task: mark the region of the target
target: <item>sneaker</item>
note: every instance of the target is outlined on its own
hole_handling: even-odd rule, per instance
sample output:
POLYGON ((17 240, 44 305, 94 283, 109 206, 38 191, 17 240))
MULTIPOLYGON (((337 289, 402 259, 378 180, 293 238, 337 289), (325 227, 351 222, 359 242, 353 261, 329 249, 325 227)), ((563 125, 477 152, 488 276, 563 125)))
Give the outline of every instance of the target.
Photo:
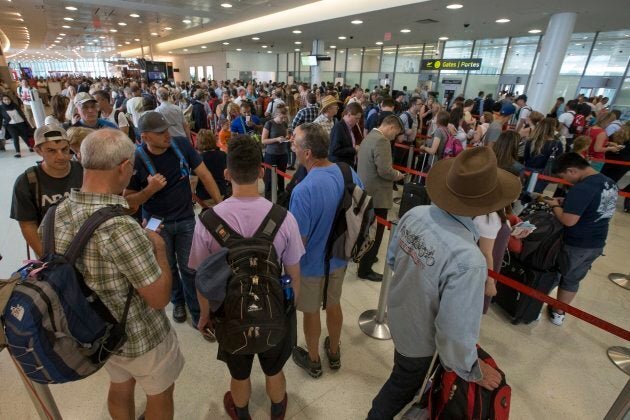
POLYGON ((15 153, 17 154, 14 154, 15 159, 16 158, 20 158, 22 157, 20 153, 15 153))
POLYGON ((556 312, 549 306, 548 305, 548 310, 550 318, 550 320, 553 324, 557 326, 561 326, 563 323, 565 319, 565 314, 560 314, 556 312))
POLYGON ((216 342, 216 337, 214 329, 210 328, 205 328, 203 332, 201 333, 203 338, 209 342, 213 343, 216 342))
POLYGON ((293 349, 292 356, 294 363, 306 371, 310 376, 314 378, 318 378, 322 375, 322 371, 321 360, 314 362, 310 359, 307 351, 298 346, 293 349))
POLYGON ((173 308, 172 316, 174 321, 178 323, 184 323, 187 317, 185 306, 184 304, 175 304, 173 308))
POLYGON ((283 401, 281 402, 283 411, 281 415, 275 416, 271 412, 270 415, 270 419, 273 420, 284 420, 285 418, 288 401, 288 397, 286 393, 285 394, 283 401))
POLYGON ((337 370, 341 367, 340 356, 340 348, 339 348, 337 353, 335 354, 331 352, 330 347, 330 338, 327 336, 325 339, 324 343, 324 347, 328 360, 330 369, 337 370))
MULTIPOLYGON (((238 420, 238 417, 235 404, 234 403, 233 398, 230 391, 227 391, 225 395, 224 394, 224 399, 223 401, 224 407, 227 413, 232 420, 238 420)), ((251 416, 248 418, 251 420, 251 416)))

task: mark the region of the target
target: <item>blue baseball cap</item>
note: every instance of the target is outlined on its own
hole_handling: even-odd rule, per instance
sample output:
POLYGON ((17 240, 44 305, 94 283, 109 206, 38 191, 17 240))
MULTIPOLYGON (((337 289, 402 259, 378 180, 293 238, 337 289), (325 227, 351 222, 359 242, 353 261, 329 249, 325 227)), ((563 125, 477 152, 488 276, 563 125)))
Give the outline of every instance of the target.
POLYGON ((501 108, 500 115, 504 116, 508 116, 513 115, 516 113, 516 108, 513 104, 509 103, 510 104, 506 104, 501 108))

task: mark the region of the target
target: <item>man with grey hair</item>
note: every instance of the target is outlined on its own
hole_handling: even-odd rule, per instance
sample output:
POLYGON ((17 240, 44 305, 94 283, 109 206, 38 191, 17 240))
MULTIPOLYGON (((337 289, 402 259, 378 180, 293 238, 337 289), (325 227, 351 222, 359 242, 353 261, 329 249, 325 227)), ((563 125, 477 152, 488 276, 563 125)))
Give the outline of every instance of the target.
POLYGON ((157 99, 160 105, 154 110, 164 116, 165 120, 170 124, 168 131, 171 137, 185 137, 190 139, 190 128, 185 119, 181 108, 169 102, 169 98, 170 94, 169 90, 161 86, 157 91, 157 99))
MULTIPOLYGON (((174 383, 184 366, 184 359, 179 349, 177 337, 165 314, 164 307, 168 304, 171 288, 171 275, 164 241, 158 233, 144 229, 130 216, 117 216, 99 225, 75 265, 84 277, 86 285, 96 293, 116 319, 121 319, 130 288, 134 289, 126 325, 127 339, 120 354, 111 356, 104 366, 110 377, 108 400, 109 415, 114 418, 135 418, 134 389, 137 381, 147 395, 146 418, 172 419, 174 411, 173 395, 174 383)), ((99 209, 110 206, 130 207, 120 194, 128 184, 133 172, 135 147, 124 133, 116 129, 102 129, 87 135, 81 146, 82 161, 84 168, 82 188, 71 190, 70 197, 56 207, 54 229, 56 252, 63 254, 85 221, 99 209)))
MULTIPOLYGON (((303 326, 307 349, 296 347, 293 352, 293 361, 315 379, 323 374, 319 355, 319 341, 321 333, 320 306, 322 306, 325 275, 325 258, 327 241, 334 222, 338 206, 344 194, 344 177, 339 164, 334 164, 328 160, 328 154, 330 139, 326 132, 319 124, 306 123, 297 127, 294 133, 294 150, 300 164, 306 168, 308 174, 295 188, 292 192, 290 203, 290 211, 296 218, 306 250, 305 255, 301 257, 300 270, 302 278, 301 291, 297 299, 297 309, 304 313, 303 326)), ((324 345, 330 368, 340 369, 340 339, 343 316, 340 304, 341 291, 347 265, 347 261, 332 257, 330 261, 330 272, 327 289, 326 320, 328 332, 324 345)), ((362 183, 355 172, 346 164, 347 169, 351 171, 353 180, 356 184, 362 187, 362 183)))

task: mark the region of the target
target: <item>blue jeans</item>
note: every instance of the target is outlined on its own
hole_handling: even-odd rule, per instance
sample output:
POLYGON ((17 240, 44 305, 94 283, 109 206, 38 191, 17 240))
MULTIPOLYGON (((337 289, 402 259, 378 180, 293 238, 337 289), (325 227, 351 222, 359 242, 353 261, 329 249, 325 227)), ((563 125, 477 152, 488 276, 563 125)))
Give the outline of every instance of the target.
POLYGON ((171 302, 175 305, 186 304, 191 315, 194 325, 198 323, 200 310, 196 294, 195 279, 196 272, 188 267, 188 263, 195 225, 195 219, 193 217, 174 222, 165 222, 161 231, 161 235, 165 242, 167 250, 167 255, 172 274, 172 285, 171 302))
POLYGON ((394 366, 391 375, 372 402, 372 407, 368 414, 368 420, 391 420, 410 402, 411 402, 421 386, 431 363, 432 357, 413 358, 404 356, 395 351, 394 356, 394 366))

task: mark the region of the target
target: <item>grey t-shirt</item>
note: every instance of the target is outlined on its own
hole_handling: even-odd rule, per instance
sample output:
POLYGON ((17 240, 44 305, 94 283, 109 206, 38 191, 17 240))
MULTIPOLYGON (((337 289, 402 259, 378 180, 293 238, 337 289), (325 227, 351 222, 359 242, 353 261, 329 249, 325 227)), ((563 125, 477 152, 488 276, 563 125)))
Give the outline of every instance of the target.
POLYGON ((498 138, 502 132, 503 124, 502 122, 493 121, 489 126, 483 139, 484 145, 489 145, 497 141, 498 138))
MULTIPOLYGON (((287 134, 288 127, 286 123, 282 123, 280 124, 272 120, 268 120, 265 124, 264 128, 269 131, 269 138, 283 137, 286 138, 287 134)), ((283 143, 274 143, 266 145, 265 150, 265 154, 278 155, 283 155, 288 153, 288 141, 283 143)))
POLYGON ((83 177, 83 169, 79 162, 71 161, 71 168, 69 174, 63 178, 55 178, 45 173, 39 164, 34 168, 37 179, 37 187, 31 186, 28 179, 27 172, 20 175, 17 179, 14 186, 10 217, 15 220, 20 221, 37 221, 38 226, 39 225, 49 207, 64 198, 69 196, 72 188, 81 188, 83 177))

